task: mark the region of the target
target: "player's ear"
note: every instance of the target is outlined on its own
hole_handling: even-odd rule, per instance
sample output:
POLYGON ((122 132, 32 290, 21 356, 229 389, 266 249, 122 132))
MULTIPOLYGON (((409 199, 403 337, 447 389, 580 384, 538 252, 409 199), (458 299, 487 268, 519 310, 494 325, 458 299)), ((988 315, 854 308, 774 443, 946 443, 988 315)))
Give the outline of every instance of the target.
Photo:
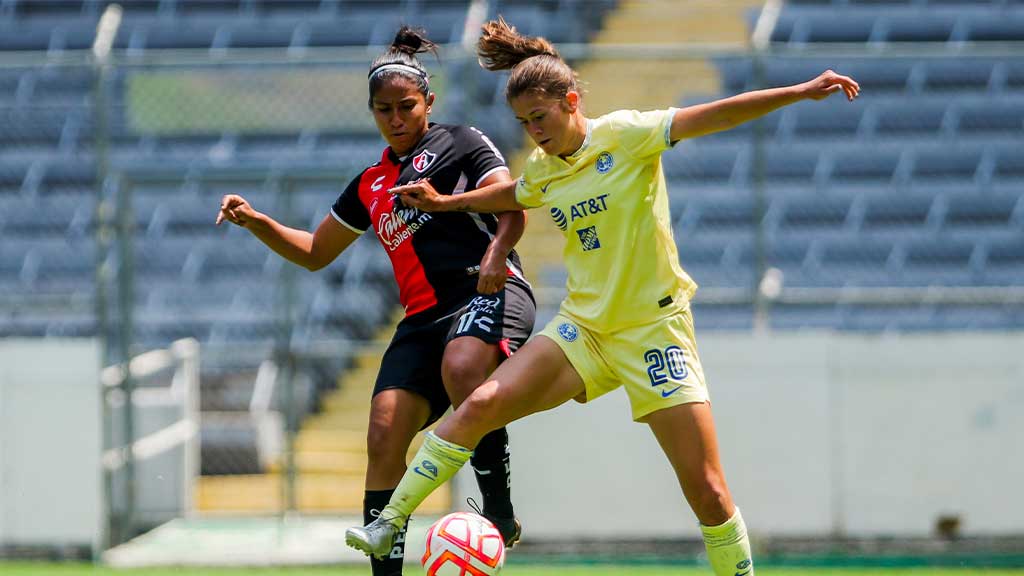
POLYGON ((432 105, 435 100, 435 92, 429 92, 426 97, 426 114, 430 114, 432 110, 432 105))
POLYGON ((576 90, 571 90, 567 92, 563 101, 564 109, 571 113, 575 113, 579 107, 581 99, 580 95, 576 90))

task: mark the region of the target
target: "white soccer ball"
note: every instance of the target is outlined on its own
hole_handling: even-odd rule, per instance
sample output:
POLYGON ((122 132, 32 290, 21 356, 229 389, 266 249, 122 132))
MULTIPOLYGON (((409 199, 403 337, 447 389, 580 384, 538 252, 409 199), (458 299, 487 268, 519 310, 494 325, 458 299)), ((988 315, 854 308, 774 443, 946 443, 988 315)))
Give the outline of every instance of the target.
POLYGON ((465 512, 456 512, 445 516, 432 525, 427 532, 425 550, 421 562, 428 576, 493 576, 501 571, 505 558, 505 548, 502 536, 496 527, 488 520, 477 514, 465 512))

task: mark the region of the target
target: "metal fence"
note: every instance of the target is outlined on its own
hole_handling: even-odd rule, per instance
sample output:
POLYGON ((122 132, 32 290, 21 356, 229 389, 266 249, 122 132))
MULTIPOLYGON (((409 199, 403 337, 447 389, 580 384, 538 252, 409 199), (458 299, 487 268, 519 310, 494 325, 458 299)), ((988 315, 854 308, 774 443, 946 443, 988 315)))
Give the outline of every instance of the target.
MULTIPOLYGON (((380 351, 370 339, 393 314, 396 301, 389 265, 372 238, 364 238, 325 271, 313 276, 283 261, 239 228, 212 226, 222 193, 243 193, 257 209, 298 228, 315 227, 350 178, 378 158, 383 145, 366 108, 365 72, 377 49, 158 53, 93 61, 85 56, 4 55, 0 67, 3 151, 0 155, 0 271, 3 283, 0 334, 100 336, 105 343, 108 366, 187 336, 202 343, 203 477, 277 475, 267 484, 246 483, 258 505, 240 512, 331 510, 303 499, 303 478, 327 491, 349 486, 326 472, 350 468, 329 463, 324 442, 306 452, 298 438, 313 416, 331 408, 325 399, 341 371, 352 366, 360 350, 380 351)), ((592 115, 614 108, 685 105, 755 88, 805 81, 827 67, 855 76, 864 90, 858 102, 800 103, 736 130, 677 145, 662 157, 681 262, 701 285, 697 319, 706 329, 1019 329, 1024 323, 1024 58, 1015 46, 941 45, 878 48, 861 46, 750 51, 744 47, 560 46, 587 84, 586 106, 592 115)), ((435 119, 480 126, 510 157, 525 141, 503 98, 503 75, 482 72, 459 46, 446 46, 440 63, 427 60, 438 96, 435 119)), ((526 266, 551 303, 563 289, 561 263, 533 250, 526 266)), ((111 506, 120 510, 133 495, 114 491, 111 506)), ((213 487, 200 509, 218 509, 213 487)), ((130 516, 121 538, 141 528, 130 516)))

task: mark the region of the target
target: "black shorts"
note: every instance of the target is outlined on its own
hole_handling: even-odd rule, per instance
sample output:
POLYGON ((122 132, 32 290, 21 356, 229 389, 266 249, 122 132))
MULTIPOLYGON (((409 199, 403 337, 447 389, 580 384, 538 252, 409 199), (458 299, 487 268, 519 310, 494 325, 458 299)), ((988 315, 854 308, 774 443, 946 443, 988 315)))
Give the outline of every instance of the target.
POLYGON ((491 295, 475 294, 437 314, 429 314, 423 319, 415 315, 400 321, 393 338, 383 356, 373 393, 388 389, 406 389, 423 396, 430 404, 431 414, 425 427, 438 420, 451 405, 442 378, 442 361, 445 348, 451 340, 464 336, 475 337, 489 344, 497 344, 506 358, 529 338, 534 326, 536 306, 530 287, 510 277, 503 290, 491 295))

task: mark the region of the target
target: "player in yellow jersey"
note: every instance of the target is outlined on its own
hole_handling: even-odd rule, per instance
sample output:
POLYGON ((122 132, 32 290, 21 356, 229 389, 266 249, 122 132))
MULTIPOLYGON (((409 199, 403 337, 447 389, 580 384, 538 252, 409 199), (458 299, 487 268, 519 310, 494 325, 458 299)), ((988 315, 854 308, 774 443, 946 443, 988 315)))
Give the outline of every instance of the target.
POLYGON ((384 511, 372 524, 347 530, 346 539, 351 546, 373 555, 389 549, 391 538, 421 501, 463 466, 482 435, 524 416, 555 407, 571 399, 591 400, 621 385, 627 388, 634 420, 648 424, 672 465, 687 500, 699 520, 713 570, 719 576, 746 576, 754 573, 746 527, 727 487, 720 462, 708 393, 696 347, 689 304, 697 286, 681 268, 671 230, 666 188, 659 154, 680 140, 725 130, 804 99, 820 100, 841 91, 852 101, 860 90, 855 80, 829 71, 803 84, 746 93, 707 104, 651 112, 617 111, 592 120, 584 117, 576 75, 545 39, 523 37, 501 19, 486 24, 477 48, 481 63, 490 70, 512 69, 506 90, 507 101, 538 147, 529 157, 523 176, 515 183, 501 183, 458 195, 441 195, 426 181, 392 189, 408 204, 427 211, 497 212, 544 206, 567 238, 564 258, 568 270, 567 295, 557 316, 503 365, 427 437, 384 511))

